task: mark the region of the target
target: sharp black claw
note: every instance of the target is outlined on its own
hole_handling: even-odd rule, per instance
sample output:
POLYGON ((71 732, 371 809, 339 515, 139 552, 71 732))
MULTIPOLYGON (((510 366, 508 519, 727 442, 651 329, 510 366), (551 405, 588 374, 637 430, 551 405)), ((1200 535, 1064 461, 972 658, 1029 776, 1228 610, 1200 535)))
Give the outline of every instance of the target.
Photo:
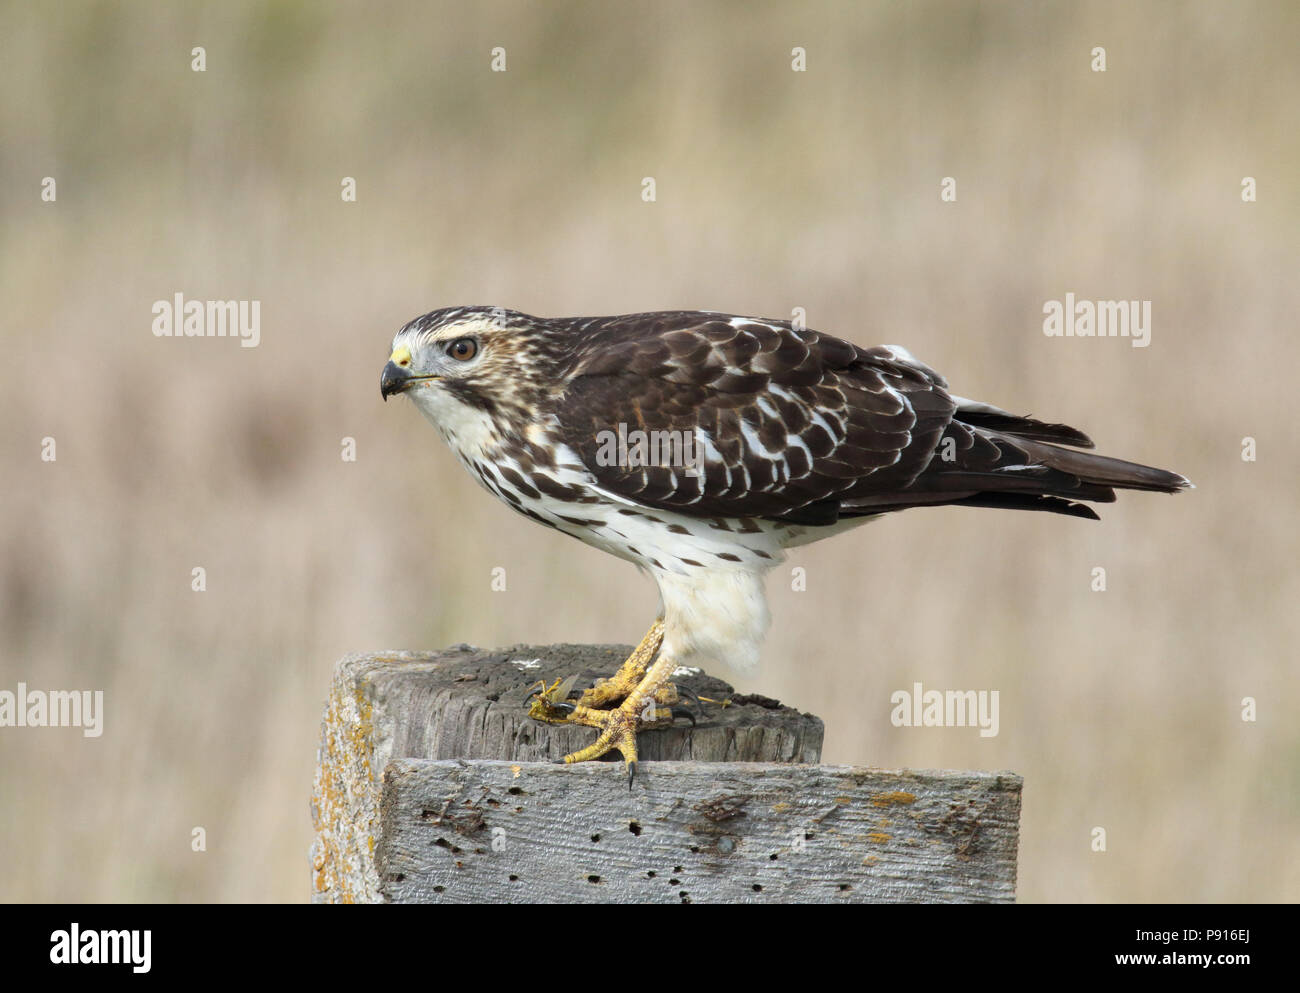
POLYGON ((687 697, 702 709, 703 705, 699 697, 695 692, 684 686, 675 686, 679 695, 687 697))
POLYGON ((685 707, 673 707, 669 709, 673 718, 684 717, 690 720, 693 727, 697 726, 694 712, 690 709, 685 707))
POLYGON ((629 792, 631 792, 636 773, 637 763, 634 761, 628 763, 628 784, 629 792))
POLYGON ((548 704, 551 709, 566 713, 571 713, 575 711, 576 705, 566 701, 555 701, 548 704))
MULTIPOLYGON (((704 716, 704 708, 703 703, 699 697, 691 690, 685 687, 679 686, 676 688, 679 695, 684 696, 693 702, 695 706, 694 712, 683 710, 683 714, 690 717, 692 725, 696 727, 696 721, 694 715, 696 712, 702 719, 704 716)), ((678 716, 679 710, 674 707, 673 712, 674 716, 678 716)))

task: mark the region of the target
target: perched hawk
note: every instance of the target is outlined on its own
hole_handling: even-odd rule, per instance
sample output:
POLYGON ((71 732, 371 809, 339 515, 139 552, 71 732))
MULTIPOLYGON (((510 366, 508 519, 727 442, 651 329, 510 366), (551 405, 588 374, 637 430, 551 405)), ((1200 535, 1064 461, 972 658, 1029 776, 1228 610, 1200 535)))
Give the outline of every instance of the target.
POLYGON ((835 535, 889 512, 924 506, 955 505, 1044 511, 1096 520, 1086 502, 1113 502, 1116 488, 1174 493, 1191 485, 1173 472, 1077 451, 1093 443, 1075 428, 1025 417, 950 394, 944 379, 898 346, 865 347, 784 322, 707 312, 679 311, 608 317, 543 319, 499 308, 467 307, 432 311, 398 330, 380 380, 382 396, 406 392, 476 479, 518 512, 647 569, 659 585, 660 616, 616 676, 569 700, 568 685, 548 687, 531 705, 531 716, 552 723, 576 723, 600 729, 596 742, 564 760, 583 762, 617 747, 634 773, 637 729, 670 721, 677 695, 668 678, 678 665, 719 661, 743 671, 755 665, 769 620, 763 576, 783 559, 785 549, 835 535))

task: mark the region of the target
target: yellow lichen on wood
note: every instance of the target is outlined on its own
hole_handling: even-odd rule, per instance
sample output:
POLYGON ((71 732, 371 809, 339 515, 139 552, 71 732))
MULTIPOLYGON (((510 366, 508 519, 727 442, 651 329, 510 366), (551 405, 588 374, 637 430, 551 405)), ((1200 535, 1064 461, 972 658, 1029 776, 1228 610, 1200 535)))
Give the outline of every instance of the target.
POLYGON ((373 706, 363 681, 357 680, 348 685, 336 680, 326 701, 321 757, 314 782, 312 816, 316 837, 313 849, 313 888, 333 902, 354 902, 359 895, 349 891, 356 867, 345 863, 357 849, 352 840, 359 835, 366 838, 366 850, 374 857, 374 817, 356 824, 354 813, 360 795, 374 792, 373 745, 372 738, 373 706))
POLYGON ((876 806, 881 807, 886 807, 897 804, 911 804, 915 802, 916 798, 914 794, 902 791, 891 791, 885 793, 877 794, 871 798, 871 803, 876 806))

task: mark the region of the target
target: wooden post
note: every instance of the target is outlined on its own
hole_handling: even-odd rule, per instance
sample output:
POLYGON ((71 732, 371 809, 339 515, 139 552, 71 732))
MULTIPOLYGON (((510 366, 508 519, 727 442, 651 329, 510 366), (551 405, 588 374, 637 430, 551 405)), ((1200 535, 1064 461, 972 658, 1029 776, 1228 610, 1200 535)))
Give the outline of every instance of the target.
POLYGON ((313 795, 314 902, 723 902, 1014 901, 1021 778, 1011 773, 892 771, 819 765, 823 722, 763 697, 734 697, 729 686, 702 673, 678 672, 673 681, 703 697, 734 699, 726 709, 707 704, 696 728, 685 722, 639 735, 640 765, 634 787, 608 762, 556 765, 553 760, 591 741, 591 729, 540 724, 526 717, 525 696, 535 683, 582 672, 578 687, 612 674, 631 649, 624 646, 551 645, 487 651, 462 646, 436 653, 399 652, 348 656, 338 665, 325 711, 313 795))

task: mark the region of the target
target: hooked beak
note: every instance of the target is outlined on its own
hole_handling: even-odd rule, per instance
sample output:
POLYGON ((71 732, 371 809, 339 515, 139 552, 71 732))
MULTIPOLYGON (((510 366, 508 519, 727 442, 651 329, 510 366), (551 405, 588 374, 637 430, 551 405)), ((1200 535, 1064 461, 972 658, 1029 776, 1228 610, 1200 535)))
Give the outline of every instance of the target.
POLYGON ((401 393, 417 382, 436 380, 441 377, 434 375, 422 376, 414 375, 411 371, 412 358, 409 349, 403 345, 394 350, 381 374, 381 395, 385 401, 391 395, 401 393))
POLYGON ((408 369, 402 367, 390 360, 384 367, 381 377, 381 395, 385 401, 391 395, 401 393, 409 386, 413 378, 410 374, 408 369))

